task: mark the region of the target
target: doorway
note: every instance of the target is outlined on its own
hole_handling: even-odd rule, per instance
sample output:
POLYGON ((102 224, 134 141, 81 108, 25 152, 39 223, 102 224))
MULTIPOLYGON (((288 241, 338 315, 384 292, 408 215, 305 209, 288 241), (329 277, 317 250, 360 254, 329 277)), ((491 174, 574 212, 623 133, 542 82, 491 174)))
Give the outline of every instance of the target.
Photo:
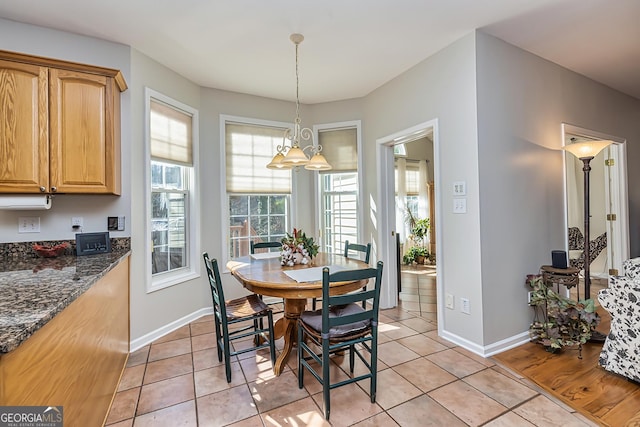
MULTIPOLYGON (((624 139, 564 123, 562 127, 564 144, 593 140, 610 140, 614 142, 600 152, 590 163, 589 181, 590 185, 589 197, 590 203, 590 239, 592 250, 590 273, 592 288, 592 297, 601 287, 607 287, 609 275, 618 275, 622 268, 622 263, 629 255, 626 159, 626 145, 624 139)), ((582 247, 585 243, 581 232, 584 227, 584 181, 583 163, 571 155, 565 154, 565 202, 567 230, 567 247, 570 265, 580 256, 581 251, 576 249, 576 237, 582 247)))
POLYGON ((439 211, 438 136, 437 120, 432 120, 397 132, 378 140, 378 177, 379 205, 375 210, 377 220, 380 246, 378 252, 379 256, 388 266, 384 279, 389 285, 381 297, 381 304, 390 304, 385 307, 393 307, 402 302, 399 297, 399 282, 405 297, 414 298, 411 311, 423 311, 432 320, 438 321, 440 327, 442 284, 441 273, 437 268, 437 253, 440 243, 439 211), (408 210, 419 219, 429 218, 429 232, 425 239, 408 241, 411 228, 408 224, 407 217, 408 210), (403 259, 409 247, 418 245, 428 248, 430 256, 426 264, 412 263, 406 266, 403 259), (424 271, 424 275, 417 278, 420 283, 424 277, 424 288, 413 279, 413 287, 416 293, 414 297, 409 297, 412 293, 410 279, 402 280, 405 272, 416 276, 424 271), (407 180, 413 180, 412 175, 416 180, 424 181, 424 186, 408 184, 407 180), (399 168, 398 163, 405 164, 399 168), (420 287, 424 291, 420 295, 420 287), (432 265, 430 260, 436 260, 432 265))

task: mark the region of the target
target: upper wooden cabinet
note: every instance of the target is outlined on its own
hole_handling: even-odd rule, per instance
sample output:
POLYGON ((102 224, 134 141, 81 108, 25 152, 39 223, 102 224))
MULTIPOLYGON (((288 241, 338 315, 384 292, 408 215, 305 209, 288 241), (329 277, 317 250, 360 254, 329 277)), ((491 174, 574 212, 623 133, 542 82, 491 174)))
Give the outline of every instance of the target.
POLYGON ((120 92, 126 90, 126 84, 120 72, 116 70, 0 51, 0 193, 44 193, 121 194, 120 165, 120 92))

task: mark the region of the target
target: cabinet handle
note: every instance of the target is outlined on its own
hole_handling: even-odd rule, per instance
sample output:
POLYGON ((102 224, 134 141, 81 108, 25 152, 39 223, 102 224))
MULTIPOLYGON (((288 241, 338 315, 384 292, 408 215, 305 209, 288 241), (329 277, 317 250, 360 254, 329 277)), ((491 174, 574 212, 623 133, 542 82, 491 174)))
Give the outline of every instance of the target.
POLYGON ((39 188, 41 192, 45 192, 46 190, 47 189, 43 186, 40 186, 39 188))
POLYGON ((51 191, 53 192, 56 192, 57 191, 57 187, 53 186, 55 187, 51 187, 51 191))

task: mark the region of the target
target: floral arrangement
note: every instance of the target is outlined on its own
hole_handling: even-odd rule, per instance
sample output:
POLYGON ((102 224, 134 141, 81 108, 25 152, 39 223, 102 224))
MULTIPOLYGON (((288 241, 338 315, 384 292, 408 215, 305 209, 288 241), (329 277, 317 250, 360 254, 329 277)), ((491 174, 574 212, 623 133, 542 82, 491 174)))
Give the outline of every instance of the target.
POLYGON ((313 257, 317 255, 319 246, 314 241, 313 237, 307 237, 305 233, 301 230, 293 228, 293 234, 287 233, 285 237, 281 240, 282 244, 281 259, 281 265, 292 266, 296 264, 308 264, 313 257))

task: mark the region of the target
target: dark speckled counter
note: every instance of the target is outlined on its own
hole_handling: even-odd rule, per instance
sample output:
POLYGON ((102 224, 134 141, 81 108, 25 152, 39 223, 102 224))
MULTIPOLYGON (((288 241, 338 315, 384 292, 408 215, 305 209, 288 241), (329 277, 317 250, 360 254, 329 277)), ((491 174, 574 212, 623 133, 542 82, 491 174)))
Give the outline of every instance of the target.
POLYGON ((80 296, 102 277, 126 258, 131 252, 123 249, 104 254, 76 257, 69 254, 55 258, 24 258, 13 260, 0 260, 0 353, 7 353, 13 350, 80 296))

